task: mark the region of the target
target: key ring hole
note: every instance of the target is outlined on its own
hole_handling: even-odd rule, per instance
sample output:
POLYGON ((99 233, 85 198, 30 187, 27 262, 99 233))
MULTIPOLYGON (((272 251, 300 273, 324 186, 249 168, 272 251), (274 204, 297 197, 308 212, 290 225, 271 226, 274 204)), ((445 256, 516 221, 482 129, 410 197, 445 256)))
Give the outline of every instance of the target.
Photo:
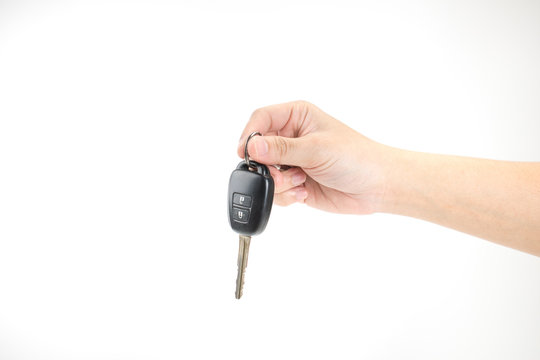
POLYGON ((263 135, 259 132, 252 132, 248 137, 246 141, 244 152, 244 159, 246 164, 250 170, 255 171, 257 170, 257 166, 251 164, 249 159, 248 148, 248 144, 252 137, 253 138, 255 136, 261 136, 263 135))

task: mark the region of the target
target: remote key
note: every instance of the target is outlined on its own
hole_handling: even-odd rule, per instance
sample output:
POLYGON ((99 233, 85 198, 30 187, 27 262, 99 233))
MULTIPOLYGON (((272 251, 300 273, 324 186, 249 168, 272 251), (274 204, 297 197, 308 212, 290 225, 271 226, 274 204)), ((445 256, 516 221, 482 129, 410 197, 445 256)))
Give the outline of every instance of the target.
POLYGON ((228 192, 228 208, 229 222, 232 229, 239 234, 238 272, 237 276, 235 297, 240 300, 243 290, 245 271, 247 264, 251 236, 259 234, 263 232, 268 222, 270 215, 273 202, 274 190, 274 183, 267 166, 246 158, 247 161, 240 162, 237 167, 232 173, 230 178, 228 192))

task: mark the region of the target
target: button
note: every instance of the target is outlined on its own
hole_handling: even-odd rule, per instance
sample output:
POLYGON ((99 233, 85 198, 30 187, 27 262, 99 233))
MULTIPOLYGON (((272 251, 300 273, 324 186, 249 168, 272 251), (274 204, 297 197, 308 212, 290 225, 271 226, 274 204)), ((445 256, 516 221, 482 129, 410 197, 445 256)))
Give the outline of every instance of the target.
POLYGON ((243 209, 234 207, 232 208, 233 214, 232 213, 233 220, 234 220, 238 222, 247 223, 249 219, 250 213, 250 211, 246 209, 243 209))
POLYGON ((251 205, 251 197, 243 194, 238 193, 234 193, 233 198, 233 202, 234 204, 246 207, 250 207, 251 205))

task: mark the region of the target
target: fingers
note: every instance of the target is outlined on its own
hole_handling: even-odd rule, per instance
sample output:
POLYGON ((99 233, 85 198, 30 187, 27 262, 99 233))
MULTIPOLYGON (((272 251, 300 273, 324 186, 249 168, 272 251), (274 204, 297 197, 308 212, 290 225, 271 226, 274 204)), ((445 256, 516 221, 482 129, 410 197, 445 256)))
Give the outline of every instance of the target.
POLYGON ((306 175, 301 168, 313 168, 318 160, 315 155, 318 150, 317 139, 312 133, 318 126, 321 111, 313 105, 304 101, 295 101, 266 107, 256 110, 252 115, 242 134, 238 147, 237 152, 240 157, 244 157, 244 150, 247 137, 254 132, 259 132, 265 136, 256 136, 251 139, 248 145, 248 151, 250 158, 261 163, 269 165, 276 164, 294 166, 294 168, 284 171, 280 171, 270 166, 270 171, 275 183, 275 191, 274 202, 280 205, 288 205, 294 202, 304 202, 308 195, 307 190, 303 185, 306 180, 306 175))
POLYGON ((275 194, 282 193, 295 187, 301 185, 305 182, 307 177, 305 173, 299 168, 292 168, 288 170, 284 171, 280 171, 273 167, 269 167, 271 175, 274 180, 275 190, 275 194))
POLYGON ((280 171, 270 166, 270 171, 275 183, 274 203, 283 206, 287 206, 297 202, 303 202, 307 197, 307 191, 303 185, 307 178, 306 174, 299 168, 294 168, 284 171, 280 171))
POLYGON ((254 132, 259 132, 264 135, 281 135, 287 137, 297 137, 308 124, 311 111, 315 109, 313 105, 304 101, 296 101, 282 104, 273 105, 261 108, 254 111, 243 132, 238 147, 238 156, 243 157, 244 146, 248 135, 254 132))
POLYGON ((287 206, 297 202, 303 203, 308 195, 308 194, 304 186, 297 186, 282 193, 274 195, 274 203, 281 206, 287 206))
POLYGON ((301 138, 290 138, 278 136, 255 136, 248 142, 248 152, 250 157, 256 161, 261 163, 270 165, 275 164, 294 166, 309 168, 315 167, 316 161, 320 160, 314 155, 318 150, 313 138, 308 136, 301 138))

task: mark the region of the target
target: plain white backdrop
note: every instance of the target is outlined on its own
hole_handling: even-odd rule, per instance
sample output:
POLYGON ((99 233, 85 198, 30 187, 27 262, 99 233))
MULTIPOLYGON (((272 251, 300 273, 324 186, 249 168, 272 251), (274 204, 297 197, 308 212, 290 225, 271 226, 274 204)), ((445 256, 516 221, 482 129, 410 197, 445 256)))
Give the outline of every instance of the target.
POLYGON ((238 239, 227 224, 226 195, 229 175, 239 161, 235 147, 252 110, 265 105, 299 99, 308 100, 365 135, 385 144, 414 150, 510 160, 540 161, 540 4, 534 1, 309 1, 0 1, 0 359, 431 359, 540 359, 540 259, 419 220, 389 215, 339 216, 297 205, 286 208, 275 207, 266 232, 253 239, 243 299, 234 299, 238 239))

